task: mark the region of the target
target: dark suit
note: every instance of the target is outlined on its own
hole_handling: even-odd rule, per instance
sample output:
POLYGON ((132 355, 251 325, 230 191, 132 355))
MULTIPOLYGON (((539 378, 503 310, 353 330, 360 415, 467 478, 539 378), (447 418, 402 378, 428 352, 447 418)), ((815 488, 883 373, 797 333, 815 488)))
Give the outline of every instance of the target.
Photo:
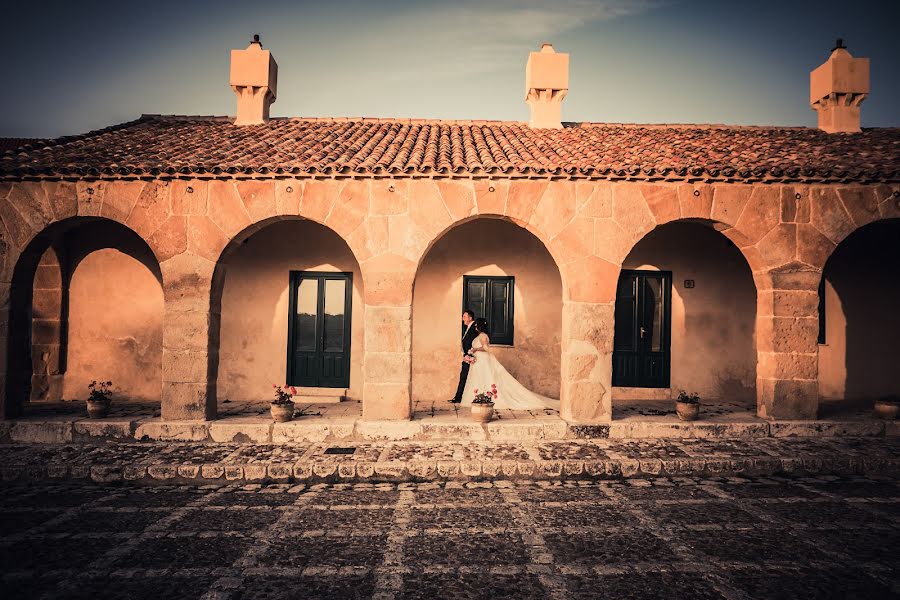
MULTIPOLYGON (((453 401, 460 402, 464 391, 470 365, 462 361, 458 387, 453 401)), ((472 323, 462 337, 462 349, 464 356, 471 348, 473 342, 478 335, 474 323, 472 323)))

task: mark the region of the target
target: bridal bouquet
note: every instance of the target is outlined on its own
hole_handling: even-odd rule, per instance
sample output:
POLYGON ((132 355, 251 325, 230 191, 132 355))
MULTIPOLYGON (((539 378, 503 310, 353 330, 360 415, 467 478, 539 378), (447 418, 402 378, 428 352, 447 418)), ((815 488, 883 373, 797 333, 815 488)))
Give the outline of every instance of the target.
POLYGON ((474 390, 476 395, 472 402, 475 404, 490 404, 495 401, 499 394, 495 384, 491 384, 491 391, 487 391, 479 392, 478 388, 474 390))
POLYGON ((469 355, 465 355, 463 358, 463 362, 470 365, 475 364, 476 360, 475 356, 469 355))

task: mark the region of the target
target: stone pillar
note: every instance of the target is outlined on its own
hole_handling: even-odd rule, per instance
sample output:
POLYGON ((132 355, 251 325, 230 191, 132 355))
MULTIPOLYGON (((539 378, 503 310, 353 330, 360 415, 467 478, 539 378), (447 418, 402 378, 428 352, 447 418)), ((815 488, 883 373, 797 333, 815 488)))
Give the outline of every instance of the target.
POLYGON ((161 414, 163 420, 208 420, 216 417, 216 388, 220 305, 210 300, 214 264, 208 260, 186 252, 164 261, 161 266, 165 299, 165 309, 163 329, 162 383, 161 414))
POLYGON ((363 419, 368 420, 397 420, 410 419, 412 412, 410 389, 411 385, 411 306, 389 307, 365 305, 365 349, 363 369, 364 386, 363 395, 363 419))
POLYGON ((57 252, 51 247, 46 250, 38 263, 33 282, 31 337, 31 349, 32 367, 30 401, 57 401, 61 399, 65 357, 64 344, 66 326, 65 321, 65 305, 67 292, 64 288, 62 268, 57 252))
POLYGON ((818 288, 821 272, 809 270, 805 271, 769 273, 769 281, 763 283, 763 278, 757 278, 758 298, 756 337, 758 357, 757 376, 757 403, 759 416, 768 419, 816 419, 818 406, 818 288), (765 283, 770 283, 772 289, 765 289, 765 283))
POLYGON ((365 311, 365 340, 363 374, 363 420, 408 420, 412 414, 411 392, 412 310, 412 292, 416 263, 398 254, 386 253, 360 264, 364 279, 365 311))
POLYGON ((610 422, 612 417, 611 379, 614 318, 614 304, 605 303, 567 302, 563 304, 562 340, 561 417, 568 422, 585 424, 610 422))
POLYGON ((16 416, 16 411, 7 395, 7 380, 9 375, 10 329, 11 325, 10 321, 11 313, 10 309, 11 301, 11 284, 3 281, 0 285, 0 421, 16 416))

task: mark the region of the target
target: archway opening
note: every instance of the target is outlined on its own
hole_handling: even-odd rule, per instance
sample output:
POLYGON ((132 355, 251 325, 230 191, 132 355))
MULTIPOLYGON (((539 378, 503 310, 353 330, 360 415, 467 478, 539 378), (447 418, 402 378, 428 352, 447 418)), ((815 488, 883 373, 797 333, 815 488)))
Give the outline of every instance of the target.
POLYGON ((623 262, 617 290, 613 361, 613 399, 615 417, 673 413, 671 402, 681 390, 699 394, 705 403, 732 405, 735 410, 753 411, 755 404, 756 352, 754 338, 757 297, 751 270, 740 250, 726 237, 706 221, 677 221, 657 227, 636 244, 623 262))
POLYGON ((874 399, 900 395, 900 382, 895 373, 900 355, 896 342, 900 337, 900 282, 895 275, 900 261, 900 219, 890 219, 869 224, 857 230, 840 243, 825 264, 820 292, 819 325, 819 374, 820 416, 824 417, 834 411, 854 407, 867 408, 874 399))
POLYGON ((25 248, 15 267, 11 292, 10 345, 6 407, 12 417, 24 410, 42 410, 59 401, 83 401, 88 395, 87 385, 93 380, 112 380, 115 405, 138 403, 146 406, 141 414, 158 414, 161 391, 162 329, 164 305, 160 267, 151 249, 135 232, 116 222, 100 218, 72 218, 49 226, 25 248))
POLYGON ((419 417, 451 409, 460 374, 462 325, 461 313, 467 307, 491 322, 493 351, 504 367, 528 389, 549 398, 560 398, 562 295, 561 275, 553 257, 537 237, 519 225, 499 218, 480 217, 455 226, 438 239, 424 256, 415 277, 412 312, 412 395, 414 414, 419 417))
POLYGON ((295 385, 298 389, 298 400, 333 410, 337 406, 344 410, 354 401, 358 414, 363 391, 362 368, 364 353, 363 284, 358 261, 345 241, 331 229, 312 221, 295 219, 274 219, 258 224, 234 238, 219 258, 213 280, 212 313, 220 315, 219 328, 211 331, 210 356, 217 360, 211 376, 215 377, 219 414, 240 413, 249 404, 263 405, 274 399, 272 385, 295 385))

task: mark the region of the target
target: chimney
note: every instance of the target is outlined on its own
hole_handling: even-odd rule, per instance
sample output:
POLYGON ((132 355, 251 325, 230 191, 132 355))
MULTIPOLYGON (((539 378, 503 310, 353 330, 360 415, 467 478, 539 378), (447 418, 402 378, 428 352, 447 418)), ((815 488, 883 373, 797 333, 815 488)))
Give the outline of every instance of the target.
POLYGON ((237 96, 237 114, 235 125, 252 125, 266 123, 269 118, 269 106, 276 101, 277 65, 269 50, 263 50, 258 33, 245 50, 231 50, 230 84, 237 96))
POLYGON ((845 47, 842 39, 838 39, 828 60, 810 73, 810 101, 812 109, 818 113, 818 128, 828 133, 852 133, 860 131, 860 105, 869 93, 869 58, 854 58, 845 47))
POLYGON ((543 43, 540 52, 531 52, 527 61, 525 83, 526 95, 525 99, 530 108, 530 117, 529 126, 533 128, 562 128, 561 119, 561 104, 568 91, 569 53, 555 53, 551 44, 543 43))

